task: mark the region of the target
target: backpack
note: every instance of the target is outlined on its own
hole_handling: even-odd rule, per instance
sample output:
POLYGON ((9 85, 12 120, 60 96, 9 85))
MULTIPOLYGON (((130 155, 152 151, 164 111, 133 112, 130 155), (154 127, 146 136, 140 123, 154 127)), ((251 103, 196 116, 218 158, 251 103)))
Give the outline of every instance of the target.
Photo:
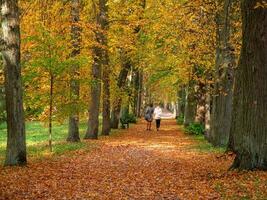
POLYGON ((152 116, 151 110, 148 108, 147 109, 144 117, 146 121, 147 120, 151 120, 152 116))

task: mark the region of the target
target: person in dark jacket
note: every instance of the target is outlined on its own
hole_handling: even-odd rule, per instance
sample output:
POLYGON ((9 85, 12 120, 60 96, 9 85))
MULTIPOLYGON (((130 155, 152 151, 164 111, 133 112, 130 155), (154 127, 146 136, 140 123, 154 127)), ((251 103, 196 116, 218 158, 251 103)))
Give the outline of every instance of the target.
POLYGON ((149 130, 151 130, 151 126, 153 119, 153 115, 154 111, 153 104, 151 104, 146 108, 145 115, 145 119, 147 122, 147 130, 151 131, 149 130))

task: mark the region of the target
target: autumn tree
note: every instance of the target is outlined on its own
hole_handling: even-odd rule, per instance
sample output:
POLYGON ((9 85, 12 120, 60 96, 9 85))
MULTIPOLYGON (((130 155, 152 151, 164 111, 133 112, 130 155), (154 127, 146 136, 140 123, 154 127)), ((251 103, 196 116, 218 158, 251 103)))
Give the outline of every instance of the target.
MULTIPOLYGON (((96 43, 92 49, 93 55, 92 75, 91 96, 90 104, 89 109, 89 114, 88 127, 86 132, 85 139, 98 139, 99 123, 100 104, 101 90, 101 80, 102 70, 104 62, 103 56, 105 51, 103 51, 103 47, 107 43, 106 41, 106 37, 104 32, 103 32, 107 25, 106 26, 107 21, 105 15, 107 14, 106 1, 104 0, 99 0, 97 6, 98 4, 98 8, 96 8, 96 4, 94 9, 96 13, 95 20, 96 26, 95 35, 96 43)), ((107 60, 105 60, 105 65, 107 62, 107 60)))
POLYGON ((267 169, 267 139, 266 135, 267 131, 267 109, 266 105, 267 89, 267 81, 266 77, 267 71, 267 59, 266 55, 267 49, 267 10, 263 7, 255 7, 260 0, 244 0, 241 7, 242 13, 242 28, 243 32, 242 41, 242 47, 240 59, 236 74, 236 78, 234 86, 234 98, 232 119, 232 123, 230 133, 233 137, 232 146, 237 155, 233 164, 233 168, 250 169, 267 169))
MULTIPOLYGON (((79 104, 78 106, 79 100, 80 86, 78 78, 79 76, 79 64, 74 64, 72 67, 70 77, 71 75, 70 86, 70 100, 72 105, 71 106, 71 114, 69 117, 69 130, 67 141, 76 142, 80 141, 79 132, 79 104)), ((81 28, 79 24, 80 18, 80 0, 72 0, 71 3, 71 32, 73 51, 72 49, 71 57, 75 57, 80 54, 81 42, 81 36, 80 34, 81 28)))
POLYGON ((184 118, 184 126, 188 126, 195 121, 196 114, 197 108, 196 94, 194 86, 194 81, 192 80, 190 80, 187 86, 186 91, 186 97, 185 101, 186 101, 185 105, 184 118))
POLYGON ((1 52, 3 58, 5 77, 6 108, 7 112, 7 147, 5 165, 22 165, 27 163, 26 154, 26 147, 25 128, 24 113, 23 108, 21 71, 20 48, 20 17, 18 4, 18 0, 1 0, 1 12, 3 33, 3 37, 0 41, 6 46, 1 52))
POLYGON ((102 3, 101 8, 101 12, 103 12, 101 26, 102 31, 104 31, 103 36, 103 42, 102 40, 103 46, 102 58, 103 66, 103 78, 102 76, 103 84, 103 99, 102 118, 103 116, 102 125, 102 135, 109 135, 111 128, 111 121, 110 112, 111 108, 110 97, 110 81, 111 68, 109 58, 108 44, 107 37, 107 32, 109 27, 108 20, 108 0, 104 0, 100 3, 102 3))
POLYGON ((232 24, 231 17, 233 11, 232 6, 232 0, 219 1, 219 7, 216 15, 217 35, 215 72, 214 79, 215 80, 214 87, 214 92, 212 104, 212 113, 210 139, 211 143, 216 146, 223 146, 227 145, 229 139, 229 135, 231 122, 232 106, 233 92, 232 93, 233 85, 233 78, 234 80, 233 70, 235 63, 235 59, 234 55, 233 46, 230 39, 231 35, 232 24))
MULTIPOLYGON (((121 54, 121 69, 118 78, 117 83, 117 87, 120 89, 124 89, 127 79, 128 74, 131 68, 131 62, 125 51, 122 51, 121 54)), ((111 114, 111 128, 116 129, 118 129, 119 125, 120 114, 122 102, 122 95, 118 96, 116 100, 114 101, 111 114)))

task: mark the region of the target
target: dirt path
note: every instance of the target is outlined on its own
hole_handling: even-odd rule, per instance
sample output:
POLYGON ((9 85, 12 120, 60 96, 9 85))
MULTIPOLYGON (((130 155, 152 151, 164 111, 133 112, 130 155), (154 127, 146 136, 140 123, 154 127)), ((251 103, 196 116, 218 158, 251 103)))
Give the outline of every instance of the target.
POLYGON ((231 158, 224 158, 212 153, 201 153, 191 148, 197 143, 179 131, 174 120, 163 122, 162 130, 158 132, 154 131, 149 132, 145 131, 145 125, 143 122, 130 128, 129 131, 123 131, 111 137, 106 137, 94 142, 99 146, 88 152, 83 150, 75 152, 70 155, 65 155, 39 162, 31 163, 25 168, 0 169, 0 199, 10 200, 35 199, 56 200, 71 199, 112 199, 116 200, 121 199, 154 199, 158 200, 165 199, 175 200, 182 199, 221 199, 220 188, 218 189, 221 177, 231 182, 233 174, 225 174, 231 162, 231 158))

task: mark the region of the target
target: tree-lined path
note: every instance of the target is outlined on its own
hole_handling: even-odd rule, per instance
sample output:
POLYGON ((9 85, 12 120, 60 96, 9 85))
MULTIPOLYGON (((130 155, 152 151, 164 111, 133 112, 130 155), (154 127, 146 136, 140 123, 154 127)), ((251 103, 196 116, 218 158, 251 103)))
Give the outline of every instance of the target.
POLYGON ((40 161, 30 161, 27 167, 9 168, 0 168, 0 200, 45 199, 117 199, 168 199, 172 200, 179 199, 239 199, 246 196, 252 199, 263 199, 267 196, 266 175, 262 172, 238 173, 234 171, 226 172, 234 158, 209 151, 200 151, 199 147, 201 143, 192 137, 185 134, 181 131, 174 120, 164 120, 161 131, 145 131, 145 123, 141 122, 127 130, 123 130, 115 133, 110 137, 102 137, 97 141, 89 141, 91 148, 77 151, 71 154, 65 154, 40 161))

